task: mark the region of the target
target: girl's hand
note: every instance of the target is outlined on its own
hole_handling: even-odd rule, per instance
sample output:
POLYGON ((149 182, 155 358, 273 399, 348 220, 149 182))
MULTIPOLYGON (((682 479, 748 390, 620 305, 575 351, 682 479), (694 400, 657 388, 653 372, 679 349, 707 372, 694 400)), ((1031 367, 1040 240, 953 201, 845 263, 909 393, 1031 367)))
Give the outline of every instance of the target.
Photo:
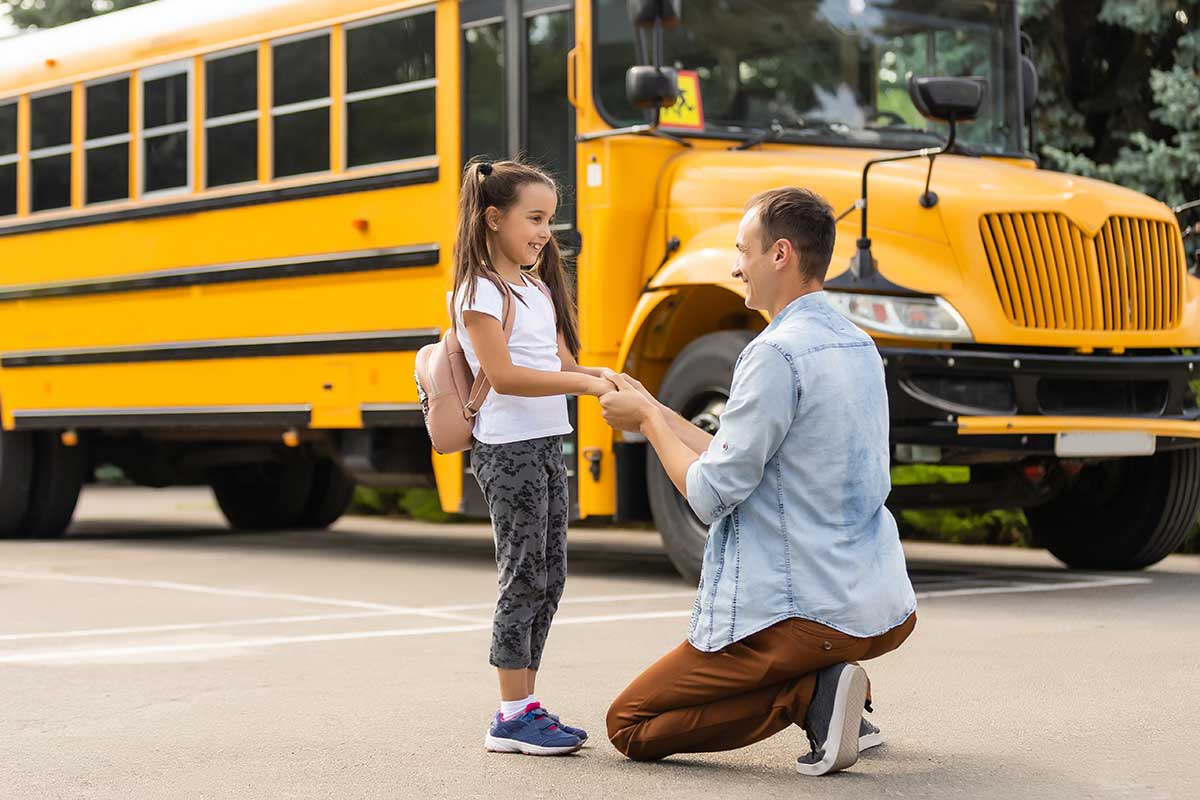
POLYGON ((615 382, 602 377, 586 376, 586 386, 585 390, 582 394, 598 397, 602 396, 616 390, 616 386, 615 382))

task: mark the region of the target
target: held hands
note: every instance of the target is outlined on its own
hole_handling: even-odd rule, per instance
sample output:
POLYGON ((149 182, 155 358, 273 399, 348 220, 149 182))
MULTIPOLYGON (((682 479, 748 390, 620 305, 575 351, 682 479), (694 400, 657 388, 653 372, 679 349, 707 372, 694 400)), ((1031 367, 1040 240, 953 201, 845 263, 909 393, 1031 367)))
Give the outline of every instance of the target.
POLYGON ((581 393, 592 396, 600 397, 610 392, 617 390, 616 378, 619 374, 608 368, 599 368, 600 376, 589 376, 587 389, 581 393))
POLYGON ((638 431, 647 419, 658 412, 658 403, 640 382, 626 375, 614 373, 609 380, 617 389, 600 396, 600 402, 604 419, 613 429, 633 432, 638 431))

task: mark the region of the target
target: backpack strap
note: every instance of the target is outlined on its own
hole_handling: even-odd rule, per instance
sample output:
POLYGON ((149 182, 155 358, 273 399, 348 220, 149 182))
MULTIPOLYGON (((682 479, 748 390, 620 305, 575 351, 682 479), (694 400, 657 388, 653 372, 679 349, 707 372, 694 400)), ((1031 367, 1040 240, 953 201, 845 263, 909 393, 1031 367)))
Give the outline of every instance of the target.
MULTIPOLYGON (((481 367, 476 377, 464 408, 464 416, 468 419, 472 419, 478 414, 481 407, 491 389, 491 384, 481 367)), ((515 321, 515 308, 512 291, 505 285, 503 292, 502 321, 502 328, 506 343, 511 336, 515 321)))

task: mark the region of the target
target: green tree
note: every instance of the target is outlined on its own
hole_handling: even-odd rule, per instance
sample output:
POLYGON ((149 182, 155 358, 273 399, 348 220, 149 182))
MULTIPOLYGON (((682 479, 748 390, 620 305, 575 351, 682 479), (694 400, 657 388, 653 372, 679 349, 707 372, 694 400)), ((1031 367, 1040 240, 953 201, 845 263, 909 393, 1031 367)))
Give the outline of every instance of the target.
POLYGON ((0 3, 0 13, 6 13, 18 28, 29 29, 36 28, 40 29, 53 27, 88 18, 101 14, 147 3, 154 0, 10 0, 5 3, 0 3))
POLYGON ((1200 0, 1020 0, 1023 30, 1031 36, 1041 81, 1036 124, 1041 153, 1052 168, 1111 181, 1145 192, 1171 205, 1200 197, 1200 32, 1194 28, 1200 20, 1200 0))

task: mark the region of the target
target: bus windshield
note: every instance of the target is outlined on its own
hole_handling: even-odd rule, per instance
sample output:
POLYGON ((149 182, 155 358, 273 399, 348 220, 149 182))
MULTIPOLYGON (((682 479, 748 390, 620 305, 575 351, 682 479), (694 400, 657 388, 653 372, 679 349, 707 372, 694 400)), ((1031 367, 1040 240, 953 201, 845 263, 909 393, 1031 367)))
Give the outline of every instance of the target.
MULTIPOLYGON (((909 100, 906 85, 907 76, 983 76, 989 85, 984 107, 976 121, 960 126, 959 139, 967 151, 996 154, 1021 152, 1017 77, 1018 46, 1014 3, 1006 0, 686 0, 681 25, 665 33, 665 63, 697 75, 705 132, 739 139, 773 129, 772 140, 904 149, 934 145, 944 140, 947 126, 925 120, 909 100)), ((643 114, 627 103, 624 87, 625 70, 637 62, 626 0, 595 0, 596 95, 603 115, 615 126, 644 122, 643 114)))

